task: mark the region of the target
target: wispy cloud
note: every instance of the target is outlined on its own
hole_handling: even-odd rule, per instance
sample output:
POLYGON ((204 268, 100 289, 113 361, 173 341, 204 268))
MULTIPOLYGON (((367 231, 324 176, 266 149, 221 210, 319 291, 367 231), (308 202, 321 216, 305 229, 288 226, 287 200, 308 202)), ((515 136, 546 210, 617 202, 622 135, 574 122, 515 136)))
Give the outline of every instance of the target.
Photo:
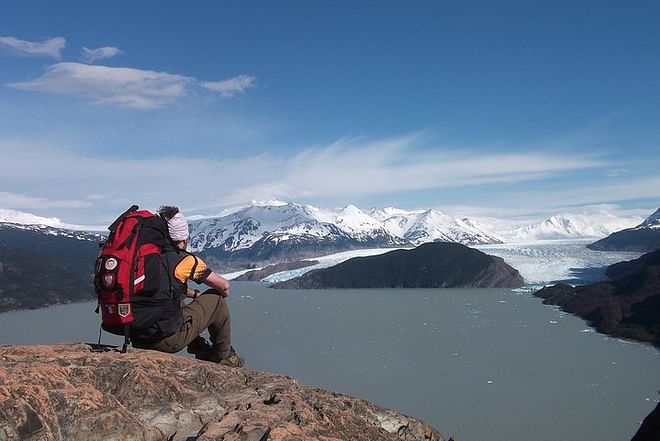
POLYGON ((438 148, 431 151, 419 149, 419 141, 415 135, 397 138, 368 141, 345 139, 323 148, 310 149, 280 163, 274 176, 282 178, 272 183, 271 188, 282 190, 282 183, 288 187, 290 194, 264 195, 260 197, 313 197, 330 193, 349 195, 385 194, 392 192, 409 191, 520 182, 535 180, 548 175, 601 166, 603 162, 596 158, 578 155, 557 156, 541 152, 519 153, 498 153, 480 152, 475 149, 456 151, 438 148))
POLYGON ((579 186, 573 185, 567 186, 559 183, 550 191, 517 191, 511 192, 511 197, 528 206, 532 205, 536 207, 558 207, 570 205, 576 206, 607 203, 614 201, 620 201, 650 199, 660 199, 660 176, 631 176, 627 178, 623 178, 613 182, 606 181, 586 182, 580 183, 579 186))
POLYGON ((225 98, 231 98, 239 94, 244 94, 247 88, 255 87, 256 78, 255 77, 243 74, 223 81, 212 81, 202 82, 201 86, 207 89, 220 93, 221 96, 225 98))
POLYGON ((61 57, 61 52, 64 48, 66 44, 65 38, 61 37, 57 37, 38 42, 33 42, 19 39, 12 36, 4 36, 0 38, 0 46, 10 50, 16 54, 32 56, 44 56, 53 58, 59 60, 61 57))
POLYGON ((84 61, 89 64, 92 64, 96 61, 100 60, 114 57, 123 53, 124 52, 115 47, 106 46, 94 49, 90 49, 86 47, 83 47, 84 57, 84 61))
MULTIPOLYGON (((112 67, 69 62, 61 62, 50 66, 42 76, 34 80, 10 83, 9 86, 18 89, 53 93, 85 97, 99 103, 111 104, 139 109, 151 109, 161 107, 185 95, 190 88, 199 86, 200 82, 194 78, 182 75, 123 67, 112 67)), ((231 90, 237 93, 239 85, 227 86, 225 97, 231 97, 231 90)))
POLYGON ((610 177, 616 177, 624 175, 630 172, 628 170, 624 168, 616 168, 611 170, 610 170, 607 175, 610 177))
POLYGON ((31 196, 19 193, 0 191, 0 207, 10 207, 16 209, 38 209, 61 208, 81 208, 90 206, 91 204, 83 200, 61 199, 51 199, 43 197, 39 197, 31 196))
MULTIPOLYGON (((68 203, 115 211, 133 202, 152 208, 164 203, 173 203, 189 208, 212 209, 241 204, 251 200, 280 199, 321 204, 330 199, 347 202, 387 197, 392 205, 404 204, 426 191, 436 195, 424 205, 437 206, 454 203, 447 195, 467 193, 479 194, 481 198, 467 197, 460 201, 464 204, 519 208, 520 212, 566 206, 571 203, 584 204, 635 199, 641 197, 660 197, 660 177, 641 177, 616 183, 596 182, 576 188, 556 187, 561 178, 608 166, 608 162, 593 157, 567 153, 560 156, 541 151, 515 154, 480 151, 476 149, 460 152, 438 148, 432 151, 420 149, 420 140, 415 136, 375 140, 344 139, 330 145, 311 148, 289 157, 265 155, 233 159, 168 157, 146 159, 102 157, 78 153, 60 148, 43 148, 34 145, 0 141, 0 155, 3 165, 0 188, 27 194, 37 206, 40 198, 62 204, 68 203), (534 191, 524 191, 531 186, 519 183, 551 182, 534 191), (88 194, 100 191, 105 195, 92 198, 88 194), (502 183, 506 189, 493 190, 502 183)), ((2 207, 6 197, 0 200, 1 208, 24 208, 30 201, 2 207)))

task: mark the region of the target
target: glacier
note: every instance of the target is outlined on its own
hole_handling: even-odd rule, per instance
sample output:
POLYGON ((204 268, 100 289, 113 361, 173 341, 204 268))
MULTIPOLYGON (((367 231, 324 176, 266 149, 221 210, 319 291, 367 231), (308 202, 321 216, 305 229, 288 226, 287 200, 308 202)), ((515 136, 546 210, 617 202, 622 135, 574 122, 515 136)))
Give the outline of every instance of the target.
MULTIPOLYGON (((473 247, 485 253, 503 258, 505 262, 517 269, 525 280, 526 285, 536 287, 559 282, 578 284, 594 282, 605 278, 605 268, 613 263, 638 258, 642 253, 632 252, 606 252, 589 250, 586 246, 592 241, 583 240, 561 240, 531 241, 526 243, 477 245, 473 247)), ((269 283, 274 283, 294 278, 314 269, 324 268, 335 265, 354 257, 377 255, 392 251, 392 248, 357 250, 312 258, 320 261, 316 265, 299 269, 277 273, 265 278, 262 282, 269 283)), ((231 279, 247 271, 242 271, 225 275, 231 279)))
POLYGON ((589 250, 586 246, 591 243, 592 239, 579 239, 577 240, 556 240, 532 241, 525 243, 490 245, 479 245, 474 247, 485 253, 503 258, 505 262, 517 269, 525 280, 525 284, 540 285, 562 282, 573 284, 580 284, 593 282, 605 279, 605 268, 614 263, 638 258, 642 253, 634 252, 606 252, 589 250))

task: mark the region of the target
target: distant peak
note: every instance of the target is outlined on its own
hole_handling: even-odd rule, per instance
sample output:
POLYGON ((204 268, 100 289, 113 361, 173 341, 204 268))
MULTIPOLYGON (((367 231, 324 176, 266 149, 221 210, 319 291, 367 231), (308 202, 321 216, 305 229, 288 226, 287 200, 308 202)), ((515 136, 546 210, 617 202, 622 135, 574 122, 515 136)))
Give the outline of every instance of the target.
POLYGON ((423 217, 439 217, 444 218, 449 216, 439 210, 433 209, 429 209, 425 211, 422 214, 423 217))
POLYGON ((0 209, 0 223, 8 223, 22 225, 44 226, 54 228, 69 230, 100 231, 106 230, 105 226, 70 224, 63 222, 57 217, 53 217, 49 218, 15 210, 7 209, 0 209))
POLYGON ((277 200, 266 200, 264 201, 252 200, 250 205, 255 206, 279 206, 294 205, 292 204, 294 203, 277 200))
POLYGON ((660 208, 659 208, 652 214, 643 221, 639 226, 642 227, 660 224, 660 208))
POLYGON ((362 213, 362 209, 361 211, 359 208, 352 204, 349 204, 342 209, 342 213, 362 213))
POLYGON ((29 225, 44 225, 54 227, 59 227, 63 225, 60 219, 55 217, 49 218, 39 216, 15 210, 0 209, 0 222, 4 222, 11 223, 29 225))

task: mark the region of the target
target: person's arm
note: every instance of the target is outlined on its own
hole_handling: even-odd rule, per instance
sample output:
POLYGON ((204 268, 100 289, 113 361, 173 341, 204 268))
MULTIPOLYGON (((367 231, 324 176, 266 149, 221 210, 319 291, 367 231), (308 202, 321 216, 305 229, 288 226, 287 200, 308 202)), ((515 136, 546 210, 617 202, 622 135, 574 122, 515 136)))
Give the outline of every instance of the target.
POLYGON ((228 280, 212 271, 206 278, 203 283, 215 289, 219 292, 222 297, 228 297, 230 293, 230 285, 228 280))
MULTIPOLYGON (((218 295, 225 297, 229 297, 230 288, 229 283, 226 279, 214 272, 199 258, 192 255, 188 255, 180 262, 175 269, 175 275, 180 282, 185 283, 190 280, 200 284, 205 284, 216 290, 218 295)), ((195 298, 199 295, 199 291, 195 290, 189 288, 186 293, 187 297, 195 298)))

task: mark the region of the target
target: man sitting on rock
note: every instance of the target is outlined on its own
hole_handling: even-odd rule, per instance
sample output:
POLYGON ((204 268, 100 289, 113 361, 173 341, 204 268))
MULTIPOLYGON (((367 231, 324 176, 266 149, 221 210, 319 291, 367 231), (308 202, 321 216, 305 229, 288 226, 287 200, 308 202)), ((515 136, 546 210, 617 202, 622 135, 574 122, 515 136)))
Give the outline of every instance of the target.
POLYGON ((189 230, 187 221, 177 207, 160 207, 159 212, 167 221, 171 245, 163 250, 162 256, 168 283, 161 283, 161 290, 168 290, 174 301, 171 308, 154 308, 154 312, 165 316, 156 320, 154 326, 175 330, 174 334, 154 343, 148 339, 149 330, 145 330, 143 340, 138 336, 132 336, 133 346, 145 349, 152 349, 164 352, 175 353, 186 347, 188 353, 194 354, 199 359, 237 367, 243 366, 244 360, 235 353, 230 341, 230 317, 225 298, 229 296, 230 286, 227 280, 214 272, 198 257, 186 252, 189 238, 189 230), (186 283, 190 280, 199 284, 205 284, 211 288, 200 294, 199 290, 189 289, 186 283), (209 331, 211 344, 199 335, 206 329, 209 331), (181 300, 185 297, 193 298, 192 302, 186 305, 181 300))

